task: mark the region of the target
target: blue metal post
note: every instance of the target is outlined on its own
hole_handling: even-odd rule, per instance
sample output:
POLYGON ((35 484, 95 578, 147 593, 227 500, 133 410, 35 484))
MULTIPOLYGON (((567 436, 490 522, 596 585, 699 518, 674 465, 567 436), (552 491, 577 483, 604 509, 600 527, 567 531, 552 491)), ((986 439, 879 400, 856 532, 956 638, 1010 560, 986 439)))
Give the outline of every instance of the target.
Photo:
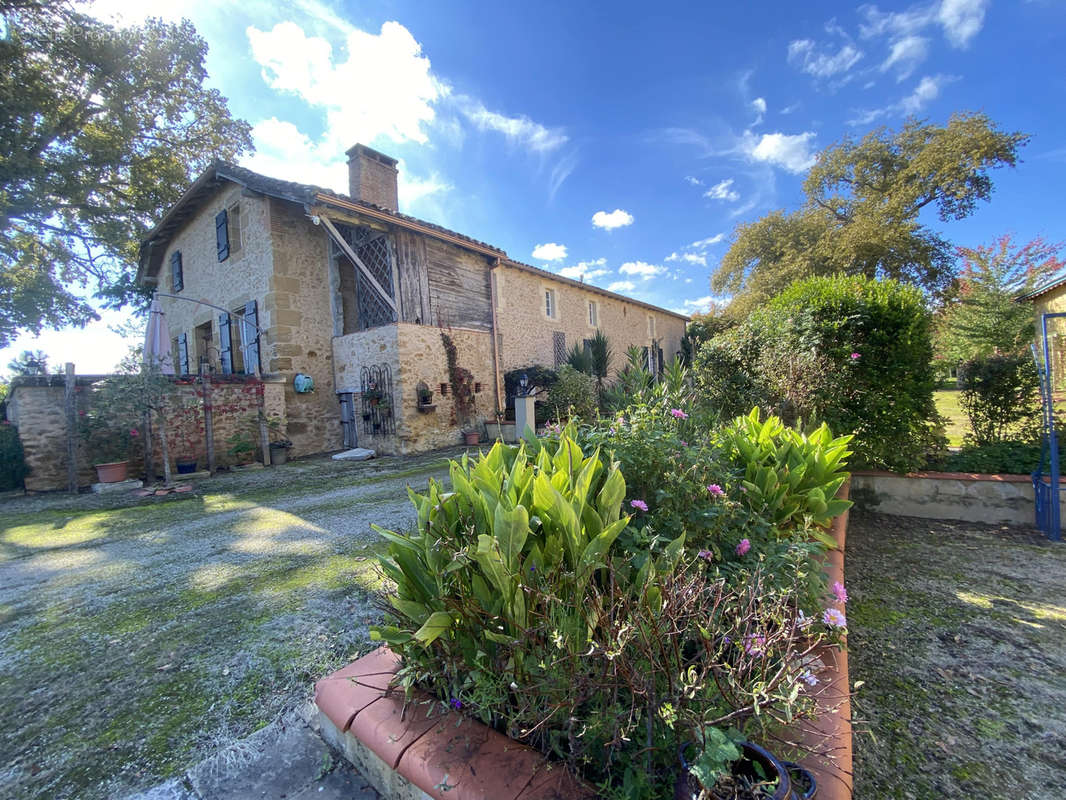
POLYGON ((1048 449, 1049 461, 1049 485, 1044 485, 1042 473, 1043 455, 1037 469, 1033 474, 1034 490, 1036 501, 1035 511, 1037 524, 1051 540, 1061 541, 1059 484, 1060 480, 1059 452, 1055 427, 1054 412, 1053 386, 1052 382, 1053 370, 1048 334, 1048 319, 1059 317, 1066 317, 1066 313, 1046 313, 1041 315, 1041 332, 1043 340, 1043 368, 1037 365, 1040 372, 1045 445, 1048 449))

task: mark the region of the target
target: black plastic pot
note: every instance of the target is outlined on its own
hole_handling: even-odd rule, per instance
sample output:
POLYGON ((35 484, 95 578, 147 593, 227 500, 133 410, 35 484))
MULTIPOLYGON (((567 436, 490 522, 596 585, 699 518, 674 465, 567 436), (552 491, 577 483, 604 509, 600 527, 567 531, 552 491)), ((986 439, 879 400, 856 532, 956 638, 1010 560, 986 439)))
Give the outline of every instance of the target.
POLYGON ((289 446, 272 443, 269 446, 271 465, 278 465, 285 464, 287 461, 289 446))
POLYGON ((196 471, 197 461, 195 460, 176 460, 176 467, 178 474, 190 474, 196 471))
MULTIPOLYGON (((744 742, 739 745, 743 756, 733 765, 733 774, 739 776, 756 777, 755 763, 760 766, 764 775, 770 777, 777 777, 778 786, 770 800, 810 800, 815 797, 817 789, 815 779, 809 772, 798 765, 788 762, 782 762, 762 747, 749 742, 744 742), (793 774, 798 779, 794 785, 793 774)), ((689 744, 682 748, 680 758, 683 769, 675 786, 675 800, 689 800, 698 795, 700 788, 698 782, 689 772, 688 764, 685 754, 693 745, 689 744)))

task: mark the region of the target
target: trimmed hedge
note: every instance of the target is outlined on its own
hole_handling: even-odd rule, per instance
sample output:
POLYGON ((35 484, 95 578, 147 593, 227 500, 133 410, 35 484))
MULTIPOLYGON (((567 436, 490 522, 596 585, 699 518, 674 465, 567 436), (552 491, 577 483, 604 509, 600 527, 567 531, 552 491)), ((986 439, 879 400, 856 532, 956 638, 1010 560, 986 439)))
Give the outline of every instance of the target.
POLYGON ((16 427, 7 422, 0 422, 0 491, 6 491, 23 487, 23 482, 29 471, 25 462, 23 447, 16 427))
POLYGON ((854 466, 909 471, 923 467, 927 452, 942 448, 943 437, 933 398, 936 380, 933 368, 930 317, 920 290, 891 280, 879 281, 856 276, 812 277, 795 283, 751 315, 741 325, 710 340, 697 353, 695 372, 704 396, 726 416, 742 413, 755 404, 789 421, 826 422, 835 433, 853 433, 854 466))

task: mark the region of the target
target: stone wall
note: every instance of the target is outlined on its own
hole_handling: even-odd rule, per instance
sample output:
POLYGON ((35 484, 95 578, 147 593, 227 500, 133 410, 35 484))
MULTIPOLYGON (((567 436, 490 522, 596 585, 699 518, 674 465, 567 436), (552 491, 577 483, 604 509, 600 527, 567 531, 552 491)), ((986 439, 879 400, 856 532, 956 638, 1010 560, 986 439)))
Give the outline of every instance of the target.
POLYGON ((672 359, 679 351, 686 324, 685 319, 660 311, 655 311, 638 304, 511 267, 501 266, 494 270, 497 287, 497 317, 501 348, 502 372, 533 364, 555 367, 556 363, 553 333, 563 332, 567 351, 575 344, 594 336, 598 327, 609 340, 613 351, 612 374, 624 367, 627 347, 648 346, 653 338, 659 340, 666 360, 672 359), (546 313, 544 292, 546 288, 555 289, 558 309, 555 318, 549 318, 546 313), (598 326, 589 324, 589 301, 597 303, 598 326), (648 317, 654 318, 654 337, 649 328, 648 317))
MULTIPOLYGON (((399 328, 399 358, 401 379, 397 391, 402 391, 402 397, 398 407, 397 432, 402 453, 417 452, 460 444, 463 426, 456 416, 441 328, 400 323, 399 328), (418 410, 417 386, 422 381, 433 391, 433 401, 437 408, 426 414, 418 410), (441 395, 441 383, 447 384, 447 394, 441 395)), ((452 340, 457 349, 457 365, 470 371, 475 382, 474 421, 465 427, 469 430, 478 430, 486 420, 494 421, 498 401, 495 388, 491 334, 485 331, 457 328, 443 330, 452 340)))
POLYGON ((332 341, 332 352, 334 372, 334 383, 336 392, 356 392, 355 402, 357 415, 356 423, 359 446, 373 449, 379 453, 394 454, 401 452, 398 438, 394 436, 374 436, 365 433, 358 415, 360 408, 360 398, 358 394, 361 388, 360 372, 363 366, 387 365, 391 371, 393 383, 391 391, 396 398, 403 390, 400 378, 398 327, 394 324, 336 337, 332 341))
MULTIPOLYGON (((67 485, 67 439, 64 380, 62 376, 51 376, 44 378, 20 379, 13 385, 7 408, 7 419, 17 427, 30 471, 25 483, 28 491, 63 490, 67 485)), ((217 466, 228 466, 235 461, 227 452, 227 439, 239 428, 247 429, 258 444, 258 429, 255 413, 254 381, 233 375, 225 384, 212 384, 213 423, 217 466)), ((196 410, 196 434, 186 442, 176 431, 170 431, 168 437, 171 461, 186 455, 196 457, 200 468, 206 468, 206 445, 202 431, 202 389, 198 382, 177 383, 175 404, 196 410)), ((267 416, 285 420, 284 386, 279 382, 266 382, 264 386, 264 404, 267 416)), ((93 466, 98 461, 79 439, 77 449, 79 486, 87 486, 97 480, 93 466)), ((107 376, 78 376, 77 381, 77 405, 79 412, 88 411, 91 384, 107 376)), ((143 475, 143 446, 136 439, 131 450, 131 475, 143 475)), ((157 439, 153 444, 157 471, 162 469, 157 439)), ((136 424, 139 436, 143 435, 142 425, 136 424)))

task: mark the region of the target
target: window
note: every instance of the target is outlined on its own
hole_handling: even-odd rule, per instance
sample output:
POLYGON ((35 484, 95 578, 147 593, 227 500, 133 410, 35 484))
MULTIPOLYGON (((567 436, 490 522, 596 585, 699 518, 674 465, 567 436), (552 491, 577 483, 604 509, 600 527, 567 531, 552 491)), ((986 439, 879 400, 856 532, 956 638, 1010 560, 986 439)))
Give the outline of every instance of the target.
POLYGON ((179 375, 186 375, 190 374, 190 370, 188 346, 187 333, 180 333, 176 340, 176 347, 178 359, 177 363, 179 375))
POLYGON ((228 208, 228 234, 231 255, 236 255, 241 251, 242 245, 242 223, 239 203, 235 203, 228 208))
POLYGON ((212 351, 215 349, 213 345, 213 339, 212 324, 210 320, 200 325, 196 326, 195 333, 196 346, 198 358, 198 365, 203 365, 206 371, 214 371, 214 366, 212 358, 212 351))
POLYGON ((649 314, 647 317, 647 326, 648 336, 650 339, 654 339, 656 334, 655 317, 649 314))
POLYGON ((589 301, 588 306, 588 324, 592 327, 598 327, 598 303, 595 301, 589 301))
POLYGON ((545 313, 547 318, 552 319, 557 319, 557 306, 556 293, 554 289, 545 289, 545 313))
POLYGON ((254 300, 228 314, 222 314, 219 318, 220 359, 221 371, 225 374, 254 374, 259 361, 259 347, 258 332, 255 326, 258 325, 257 304, 254 300))
POLYGON ((182 291, 183 287, 183 270, 182 255, 180 251, 174 251, 171 255, 170 263, 171 269, 171 284, 172 292, 177 293, 182 291))

